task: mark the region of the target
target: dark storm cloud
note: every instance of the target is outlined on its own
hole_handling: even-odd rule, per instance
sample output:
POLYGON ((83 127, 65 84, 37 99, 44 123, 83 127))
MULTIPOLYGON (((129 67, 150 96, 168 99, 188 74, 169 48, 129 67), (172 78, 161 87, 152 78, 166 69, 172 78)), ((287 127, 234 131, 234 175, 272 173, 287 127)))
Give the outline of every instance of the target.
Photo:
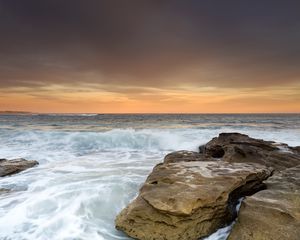
POLYGON ((0 0, 0 86, 37 86, 52 83, 70 84, 76 82, 84 82, 130 86, 175 86, 183 82, 201 86, 250 86, 277 85, 299 81, 300 71, 300 1, 262 1, 177 1, 105 0, 42 0, 0 0))

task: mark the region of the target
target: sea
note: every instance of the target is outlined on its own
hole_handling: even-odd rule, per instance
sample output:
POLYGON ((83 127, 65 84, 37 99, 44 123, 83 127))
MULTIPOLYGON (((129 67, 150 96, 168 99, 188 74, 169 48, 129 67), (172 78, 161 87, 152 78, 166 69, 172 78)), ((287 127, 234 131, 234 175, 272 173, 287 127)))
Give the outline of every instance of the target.
MULTIPOLYGON (((123 233, 115 229, 114 220, 117 214, 132 200, 137 196, 139 189, 154 166, 163 160, 164 156, 168 153, 179 150, 190 150, 197 151, 199 146, 205 143, 222 132, 238 132, 250 135, 251 137, 287 143, 292 146, 300 146, 300 114, 295 114, 24 114, 1 114, 0 119, 0 157, 9 159, 20 158, 39 161, 39 166, 9 177, 0 178, 0 188, 8 188, 13 190, 9 193, 0 195, 0 240, 105 240, 130 239, 123 233)), ((225 240, 230 232, 231 224, 208 237, 209 240, 225 240)))

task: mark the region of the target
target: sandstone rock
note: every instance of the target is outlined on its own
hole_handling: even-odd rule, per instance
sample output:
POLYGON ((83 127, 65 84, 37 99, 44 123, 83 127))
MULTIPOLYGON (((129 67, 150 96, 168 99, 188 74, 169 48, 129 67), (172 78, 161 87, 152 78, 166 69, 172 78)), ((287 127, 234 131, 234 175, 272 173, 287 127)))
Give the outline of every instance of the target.
POLYGON ((259 192, 243 201, 239 214, 238 219, 229 237, 230 240, 250 240, 254 239, 259 240, 300 240, 300 165, 295 167, 287 169, 271 177, 266 181, 267 189, 263 191, 259 192))
POLYGON ((164 163, 171 163, 185 161, 185 162, 196 161, 205 161, 214 160, 208 158, 204 155, 197 152, 189 151, 181 150, 183 151, 177 151, 167 154, 164 159, 164 163))
POLYGON ((252 194, 264 187, 263 181, 271 175, 272 170, 257 164, 235 163, 230 163, 218 161, 180 161, 168 160, 163 164, 158 164, 153 170, 140 190, 139 196, 124 209, 116 218, 116 227, 134 238, 148 240, 173 239, 171 240, 199 239, 210 234, 220 227, 226 225, 236 217, 235 206, 239 198, 246 195, 252 194))
POLYGON ((205 146, 203 150, 204 154, 215 158, 219 158, 224 161, 231 162, 252 162, 261 164, 266 166, 271 167, 277 170, 284 170, 284 169, 296 166, 300 163, 300 155, 297 148, 290 147, 286 144, 277 143, 270 141, 266 141, 258 139, 253 139, 246 135, 237 133, 221 133, 218 137, 214 138, 209 142, 205 146))
POLYGON ((0 177, 2 177, 18 173, 34 166, 38 164, 38 162, 36 161, 29 161, 21 158, 19 159, 8 160, 4 159, 0 159, 0 177))

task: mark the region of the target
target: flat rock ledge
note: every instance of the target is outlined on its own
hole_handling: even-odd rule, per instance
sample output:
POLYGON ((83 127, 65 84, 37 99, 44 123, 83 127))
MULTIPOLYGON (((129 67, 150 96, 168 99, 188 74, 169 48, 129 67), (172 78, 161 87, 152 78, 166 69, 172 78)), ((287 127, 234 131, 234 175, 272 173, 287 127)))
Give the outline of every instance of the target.
POLYGON ((228 239, 233 240, 275 240, 284 239, 295 240, 300 238, 300 147, 290 147, 286 144, 251 138, 247 135, 236 133, 223 133, 199 148, 199 152, 179 151, 168 154, 163 163, 156 165, 140 190, 138 197, 129 204, 116 218, 116 228, 123 231, 132 238, 144 240, 195 240, 208 236, 219 228, 228 224, 238 218, 228 239), (237 218, 236 205, 241 197, 245 197, 237 218))
POLYGON ((262 182, 272 174, 272 169, 267 168, 256 164, 233 163, 210 161, 194 161, 188 162, 183 161, 175 163, 166 163, 157 165, 153 170, 142 187, 137 198, 116 217, 116 227, 134 238, 151 240, 170 239, 197 239, 209 235, 217 229, 231 222, 236 216, 235 207, 239 198, 253 193, 265 187, 262 182))
POLYGON ((12 175, 18 173, 27 169, 35 166, 39 164, 37 163, 39 162, 31 160, 27 160, 20 158, 18 159, 9 160, 5 159, 0 159, 0 177, 2 177, 12 175))

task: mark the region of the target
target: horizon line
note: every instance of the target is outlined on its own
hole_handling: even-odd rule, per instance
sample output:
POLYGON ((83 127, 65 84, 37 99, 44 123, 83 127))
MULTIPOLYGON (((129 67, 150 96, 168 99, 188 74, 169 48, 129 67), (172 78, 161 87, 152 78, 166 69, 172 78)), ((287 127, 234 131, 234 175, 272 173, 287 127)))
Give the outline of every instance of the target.
POLYGON ((47 114, 55 114, 60 115, 58 114, 65 115, 79 115, 88 114, 103 115, 107 114, 108 115, 126 115, 130 114, 137 115, 144 115, 142 114, 149 115, 157 115, 161 114, 162 115, 164 114, 175 115, 179 114, 184 115, 193 114, 198 115, 203 114, 210 115, 208 114, 214 115, 212 114, 218 115, 222 115, 229 114, 233 115, 244 114, 258 114, 256 115, 263 114, 300 114, 300 112, 214 112, 163 112, 119 112, 121 113, 115 112, 77 112, 40 112, 20 111, 7 110, 1 111, 0 109, 0 114, 22 114, 24 115, 29 114, 27 115, 35 114, 42 114, 40 115, 47 114))

